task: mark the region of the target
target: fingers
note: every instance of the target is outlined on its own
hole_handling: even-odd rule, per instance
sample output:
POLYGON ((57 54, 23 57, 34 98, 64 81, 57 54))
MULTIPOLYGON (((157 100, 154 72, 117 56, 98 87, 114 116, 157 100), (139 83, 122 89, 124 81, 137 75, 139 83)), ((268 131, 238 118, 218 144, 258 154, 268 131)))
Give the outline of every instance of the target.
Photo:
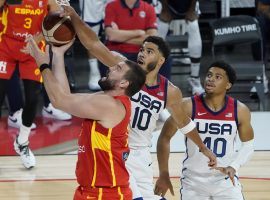
POLYGON ((171 194, 174 196, 174 191, 172 185, 170 185, 169 189, 171 194))
POLYGON ((158 195, 164 197, 164 196, 166 193, 167 189, 163 190, 165 189, 159 188, 156 184, 154 192, 157 196, 158 195))

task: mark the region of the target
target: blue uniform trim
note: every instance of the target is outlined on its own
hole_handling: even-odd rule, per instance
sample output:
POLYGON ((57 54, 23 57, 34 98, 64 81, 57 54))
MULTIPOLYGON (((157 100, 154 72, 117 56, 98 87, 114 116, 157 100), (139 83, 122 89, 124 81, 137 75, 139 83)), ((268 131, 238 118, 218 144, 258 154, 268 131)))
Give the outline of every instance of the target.
POLYGON ((133 199, 134 200, 144 200, 142 199, 144 198, 141 197, 133 199))
POLYGON ((191 97, 192 103, 192 114, 191 119, 194 120, 196 111, 196 105, 194 96, 191 97))
POLYGON ((237 102, 238 102, 235 98, 234 101, 234 109, 235 121, 238 128, 239 123, 238 119, 238 115, 237 102))

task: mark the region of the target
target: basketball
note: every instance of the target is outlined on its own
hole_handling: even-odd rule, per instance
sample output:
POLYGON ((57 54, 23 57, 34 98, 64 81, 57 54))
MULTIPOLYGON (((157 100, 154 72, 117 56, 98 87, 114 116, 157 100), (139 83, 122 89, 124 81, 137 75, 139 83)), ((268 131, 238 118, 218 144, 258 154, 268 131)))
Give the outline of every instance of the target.
POLYGON ((56 46, 60 46, 66 44, 72 40, 75 36, 75 31, 72 25, 71 21, 69 17, 59 17, 59 13, 49 13, 44 19, 42 25, 42 32, 44 36, 46 41, 51 44, 56 46))

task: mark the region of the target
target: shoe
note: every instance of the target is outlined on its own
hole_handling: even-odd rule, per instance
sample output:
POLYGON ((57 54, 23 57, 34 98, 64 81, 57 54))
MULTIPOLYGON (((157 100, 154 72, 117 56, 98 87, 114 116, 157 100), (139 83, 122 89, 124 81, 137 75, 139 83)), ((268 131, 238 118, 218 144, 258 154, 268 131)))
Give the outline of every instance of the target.
POLYGON ((176 60, 174 61, 181 63, 179 64, 190 65, 191 63, 191 62, 190 58, 177 58, 173 60, 176 60))
MULTIPOLYGON (((250 98, 254 99, 258 99, 258 96, 257 91, 255 86, 253 86, 250 91, 250 98)), ((265 76, 264 78, 264 82, 263 80, 264 88, 264 92, 266 95, 269 91, 268 84, 268 80, 265 76)))
POLYGON ((14 149, 19 156, 20 154, 21 161, 25 168, 29 169, 33 168, 36 164, 36 161, 34 155, 30 149, 29 146, 29 141, 23 144, 19 144, 17 138, 17 136, 14 142, 14 149))
MULTIPOLYGON (((9 115, 8 118, 8 126, 15 128, 18 128, 19 129, 22 124, 22 112, 23 110, 21 109, 17 111, 12 115, 9 115)), ((35 123, 32 123, 31 128, 31 130, 36 129, 36 127, 37 127, 35 123)))
POLYGON ((205 91, 202 86, 200 80, 200 78, 189 77, 188 79, 187 79, 192 89, 192 94, 195 95, 199 95, 205 92, 205 91))
POLYGON ((100 91, 101 89, 98 83, 98 79, 97 81, 95 81, 92 79, 88 82, 88 86, 90 90, 95 91, 100 91))
POLYGON ((48 106, 49 107, 43 107, 42 112, 42 116, 44 117, 51 118, 59 120, 69 120, 73 117, 71 115, 61 110, 54 108, 50 102, 48 106))

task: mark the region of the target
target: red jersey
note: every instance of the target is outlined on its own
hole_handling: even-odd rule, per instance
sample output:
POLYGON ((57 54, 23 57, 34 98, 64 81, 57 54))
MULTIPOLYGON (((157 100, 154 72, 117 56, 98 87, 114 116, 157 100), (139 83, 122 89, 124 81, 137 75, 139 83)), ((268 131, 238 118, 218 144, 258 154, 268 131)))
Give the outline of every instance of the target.
MULTIPOLYGON (((120 30, 133 30, 138 29, 142 30, 155 29, 157 28, 156 15, 153 6, 141 0, 137 0, 134 5, 133 9, 128 8, 124 0, 115 0, 109 3, 108 3, 105 10, 105 14, 104 23, 106 27, 111 27, 112 22, 116 23, 120 30)), ((110 50, 127 53, 138 53, 140 45, 130 44, 122 42, 114 42, 108 41, 106 45, 107 45, 110 50)))
POLYGON ((4 28, 2 34, 0 32, 0 37, 3 33, 4 34, 9 37, 19 40, 25 40, 25 37, 30 34, 33 35, 40 33, 43 19, 47 13, 48 1, 49 0, 23 0, 21 5, 9 5, 5 4, 4 6, 2 18, 2 22, 4 26, 4 28))
MULTIPOLYGON (((113 128, 105 128, 96 121, 89 119, 84 120, 78 141, 79 150, 78 151, 78 158, 76 170, 77 182, 83 187, 93 188, 94 187, 106 187, 110 188, 119 186, 124 187, 129 187, 129 175, 124 164, 129 154, 128 141, 128 124, 130 120, 131 110, 131 104, 129 98, 126 96, 117 96, 113 98, 120 100, 126 108, 126 114, 123 120, 113 128)), ((100 112, 106 112, 105 110, 100 112)))

